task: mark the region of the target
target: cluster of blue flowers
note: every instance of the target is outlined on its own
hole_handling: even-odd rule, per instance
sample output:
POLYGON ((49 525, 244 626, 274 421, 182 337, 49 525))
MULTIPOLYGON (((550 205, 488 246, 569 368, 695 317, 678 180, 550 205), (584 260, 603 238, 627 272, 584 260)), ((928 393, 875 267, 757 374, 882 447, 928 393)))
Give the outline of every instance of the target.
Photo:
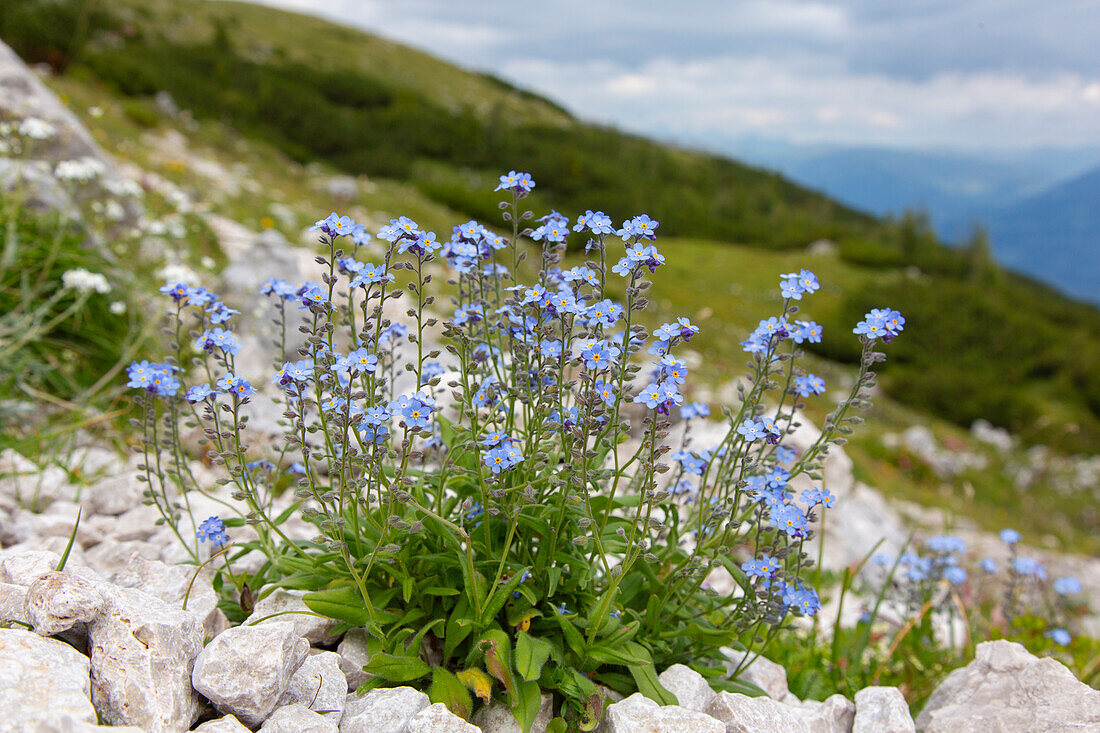
POLYGON ((176 375, 178 367, 172 364, 164 363, 152 363, 146 360, 132 362, 127 369, 129 380, 127 386, 134 389, 144 390, 150 394, 162 397, 170 397, 175 396, 181 385, 176 375))
POLYGON ((890 309, 872 309, 858 325, 853 329, 853 333, 873 340, 881 338, 884 343, 888 343, 904 330, 905 319, 898 311, 890 309))
MULTIPOLYGON (((929 598, 938 584, 944 583, 950 586, 963 586, 971 577, 963 565, 967 549, 966 542, 954 536, 942 535, 928 538, 923 544, 924 553, 909 551, 901 553, 896 560, 888 554, 876 554, 871 561, 877 565, 888 567, 896 564, 897 572, 892 578, 906 595, 913 608, 929 598)), ((1010 551, 1005 580, 1006 602, 1014 605, 1022 600, 1023 592, 1037 593, 1048 578, 1046 568, 1039 561, 1017 554, 1021 535, 1011 528, 1000 531, 1000 537, 1010 551)), ((1055 579, 1050 587, 1059 598, 1071 598, 1082 591, 1082 584, 1077 578, 1068 576, 1055 579)), ((998 573, 998 562, 987 556, 976 563, 983 573, 979 577, 979 587, 998 573)), ((1069 644, 1072 637, 1063 627, 1053 627, 1045 634, 1059 645, 1069 644)), ((1004 610, 1009 617, 1015 615, 1015 610, 1004 610)))
POLYGON ((499 474, 520 464, 524 459, 518 442, 506 434, 495 431, 482 440, 482 445, 488 449, 483 456, 483 464, 490 469, 493 474, 499 474))
MULTIPOLYGON (((238 311, 229 308, 203 286, 191 286, 182 282, 169 282, 160 288, 160 292, 168 296, 176 305, 176 317, 180 318, 185 308, 193 309, 197 316, 201 334, 193 343, 194 349, 213 355, 226 373, 213 384, 194 384, 185 390, 184 397, 191 404, 214 401, 218 394, 226 394, 239 401, 251 396, 255 391, 250 382, 233 374, 233 357, 239 353, 240 343, 233 331, 216 324, 226 324, 238 311)), ((178 376, 180 370, 177 365, 165 363, 153 363, 143 360, 132 362, 128 368, 128 387, 144 391, 155 396, 168 398, 176 396, 182 385, 178 376)))
POLYGON ((214 547, 219 548, 226 546, 230 541, 223 522, 216 516, 212 516, 201 522, 197 530, 196 535, 200 542, 210 542, 214 547))

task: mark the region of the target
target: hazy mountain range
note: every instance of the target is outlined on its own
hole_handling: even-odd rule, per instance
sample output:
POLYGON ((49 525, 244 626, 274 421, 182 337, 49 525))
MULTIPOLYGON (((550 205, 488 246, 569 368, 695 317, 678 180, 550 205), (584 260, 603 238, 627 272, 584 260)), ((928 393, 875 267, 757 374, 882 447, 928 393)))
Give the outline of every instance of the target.
POLYGON ((800 146, 758 139, 742 139, 725 142, 723 148, 743 160, 773 169, 857 208, 880 215, 899 214, 909 208, 927 211, 937 232, 948 242, 964 242, 977 222, 989 231, 995 255, 1004 265, 1039 278, 1076 297, 1100 303, 1100 151, 1047 149, 1016 153, 976 155, 952 152, 931 152, 874 148, 849 148, 830 146, 800 146))

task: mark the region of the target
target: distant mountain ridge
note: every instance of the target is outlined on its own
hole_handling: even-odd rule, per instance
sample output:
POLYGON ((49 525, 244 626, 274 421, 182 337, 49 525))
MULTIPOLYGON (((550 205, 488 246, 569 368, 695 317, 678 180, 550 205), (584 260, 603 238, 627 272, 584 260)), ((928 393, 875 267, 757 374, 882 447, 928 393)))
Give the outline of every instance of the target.
POLYGON ((934 229, 947 243, 964 243, 978 223, 989 232, 993 252, 1001 264, 1056 286, 1074 297, 1100 303, 1100 151, 1091 154, 1068 150, 1036 151, 998 157, 944 152, 832 146, 798 146, 742 141, 732 146, 740 157, 771 167, 801 183, 837 199, 851 207, 880 216, 897 216, 907 210, 927 211, 934 229), (1083 171, 1091 163, 1096 166, 1083 171))
POLYGON ((1057 285, 1067 293, 1100 304, 1100 165, 1087 173, 987 214, 987 225, 994 251, 999 261, 1007 267, 1025 272, 1057 285))

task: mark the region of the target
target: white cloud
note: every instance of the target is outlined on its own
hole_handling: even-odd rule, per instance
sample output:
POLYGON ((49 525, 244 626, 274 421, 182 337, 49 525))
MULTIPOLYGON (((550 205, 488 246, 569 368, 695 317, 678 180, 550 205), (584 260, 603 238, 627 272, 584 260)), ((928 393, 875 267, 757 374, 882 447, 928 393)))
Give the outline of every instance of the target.
POLYGON ((943 74, 921 81, 895 79, 879 74, 856 75, 828 68, 814 75, 769 59, 730 56, 686 63, 662 57, 630 71, 598 63, 548 64, 541 62, 514 62, 503 66, 504 74, 545 90, 569 106, 605 121, 618 121, 634 130, 656 129, 704 140, 707 133, 726 138, 742 135, 765 135, 799 141, 912 146, 970 146, 1027 147, 1047 144, 1084 145, 1100 143, 1096 82, 1070 73, 1033 78, 1001 73, 943 74))
POLYGON ((643 133, 659 133, 697 141, 726 140, 739 135, 762 135, 794 141, 891 145, 1012 148, 1051 145, 1100 146, 1100 57, 1095 52, 1095 29, 1100 26, 1100 6, 1072 0, 912 0, 900 4, 873 0, 649 0, 564 0, 539 4, 481 0, 265 0, 271 3, 321 13, 411 44, 463 64, 486 69, 562 102, 582 117, 613 123, 643 133))

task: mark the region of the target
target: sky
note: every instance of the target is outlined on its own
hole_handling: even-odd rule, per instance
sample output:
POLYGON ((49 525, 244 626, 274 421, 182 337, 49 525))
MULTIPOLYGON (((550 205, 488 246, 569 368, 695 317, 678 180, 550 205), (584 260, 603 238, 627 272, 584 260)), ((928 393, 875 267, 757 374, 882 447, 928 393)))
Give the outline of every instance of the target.
POLYGON ((971 152, 1012 151, 1054 147, 1100 150, 1100 1, 1086 0, 569 0, 530 2, 521 0, 261 0, 272 4, 320 15, 400 41, 466 67, 489 72, 554 99, 582 118, 650 135, 723 149, 745 138, 801 144, 867 145, 971 152))

